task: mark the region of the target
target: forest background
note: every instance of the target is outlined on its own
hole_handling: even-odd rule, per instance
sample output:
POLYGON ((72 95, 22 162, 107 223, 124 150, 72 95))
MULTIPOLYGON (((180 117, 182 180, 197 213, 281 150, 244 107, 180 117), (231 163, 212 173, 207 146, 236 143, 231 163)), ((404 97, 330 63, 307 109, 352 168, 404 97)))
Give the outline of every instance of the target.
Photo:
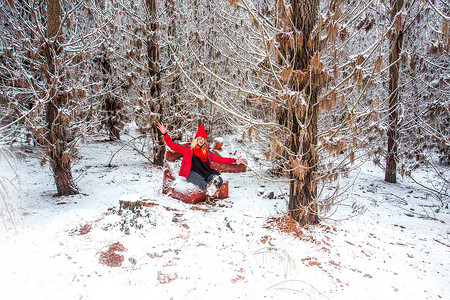
MULTIPOLYGON (((290 183, 289 214, 303 225, 319 223, 320 212, 329 210, 340 190, 327 194, 325 186, 339 184, 339 177, 360 163, 371 159, 385 170, 386 182, 396 182, 397 174, 414 177, 414 170, 423 165, 430 165, 443 182, 438 188, 423 186, 448 205, 448 179, 441 174, 450 162, 449 66, 449 4, 443 0, 407 1, 316 1, 196 1, 67 1, 51 0, 45 1, 9 0, 1 3, 0 105, 1 113, 0 126, 2 153, 20 154, 22 145, 31 145, 42 154, 43 163, 48 162, 54 177, 58 196, 80 193, 72 174, 72 165, 80 145, 89 137, 106 134, 110 140, 121 140, 125 124, 135 124, 139 133, 126 141, 156 166, 163 166, 165 145, 155 125, 161 121, 169 124, 171 134, 175 140, 189 140, 199 124, 205 125, 211 137, 240 131, 243 140, 255 141, 260 153, 266 157, 262 163, 272 168, 270 174, 290 183)), ((7 200, 2 192, 2 207, 8 207, 7 200)), ((2 177, 3 191, 9 183, 2 177)))
POLYGON ((448 0, 289 1, 127 0, 6 0, 0 2, 0 215, 2 219, 0 257, 0 289, 5 299, 122 298, 195 299, 213 298, 234 299, 298 299, 299 295, 313 299, 440 299, 449 294, 449 243, 450 83, 450 13, 448 0), (225 137, 224 156, 244 155, 248 162, 248 172, 230 176, 231 194, 215 206, 185 204, 161 193, 165 146, 156 124, 161 121, 168 125, 172 139, 188 143, 201 123, 212 137, 225 137), (117 211, 117 199, 144 199, 148 202, 141 215, 117 211))

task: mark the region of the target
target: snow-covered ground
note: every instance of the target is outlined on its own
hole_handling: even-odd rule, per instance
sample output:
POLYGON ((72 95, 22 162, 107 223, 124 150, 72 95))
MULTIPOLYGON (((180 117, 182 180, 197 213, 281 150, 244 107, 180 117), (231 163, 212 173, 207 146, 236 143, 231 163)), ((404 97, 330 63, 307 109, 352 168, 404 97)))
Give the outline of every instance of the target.
MULTIPOLYGON (((118 143, 95 141, 82 147, 73 170, 82 194, 69 197, 53 197, 55 189, 48 165, 41 166, 36 154, 31 153, 13 163, 20 180, 13 182, 20 193, 8 184, 9 199, 21 213, 21 218, 16 218, 17 234, 9 221, 0 227, 0 299, 7 299, 450 299, 450 211, 431 195, 403 178, 396 185, 383 182, 383 172, 369 163, 354 171, 344 181, 355 183, 342 197, 336 212, 316 226, 301 230, 298 235, 282 232, 275 226, 277 218, 283 217, 287 207, 287 184, 268 181, 251 172, 223 175, 230 183, 230 197, 214 206, 185 204, 161 193, 162 170, 151 166, 144 158, 127 147, 114 156, 111 167, 106 167, 111 157, 122 145, 118 143), (129 212, 118 214, 119 198, 136 196, 152 204, 143 208, 142 217, 136 218, 129 212), (110 267, 99 262, 111 246, 119 242, 125 249, 114 251, 125 259, 120 267, 110 267)), ((0 177, 12 180, 14 174, 3 156, 0 162, 0 177)), ((240 149, 231 137, 225 137, 224 157, 240 149)), ((431 184, 434 180, 429 173, 422 171, 417 177, 423 184, 431 184)), ((253 161, 249 160, 249 165, 257 168, 253 161)))

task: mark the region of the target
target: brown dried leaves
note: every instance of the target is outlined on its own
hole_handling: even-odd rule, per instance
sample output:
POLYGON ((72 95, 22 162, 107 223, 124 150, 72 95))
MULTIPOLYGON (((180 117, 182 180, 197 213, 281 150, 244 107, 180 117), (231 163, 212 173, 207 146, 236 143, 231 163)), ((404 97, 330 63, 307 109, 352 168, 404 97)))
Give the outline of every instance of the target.
POLYGON ((121 266, 121 265, 124 260, 124 256, 116 253, 114 252, 119 251, 126 251, 126 249, 120 242, 116 242, 116 243, 110 245, 107 251, 105 253, 104 251, 100 252, 100 256, 99 260, 100 264, 103 264, 112 267, 117 267, 121 266))

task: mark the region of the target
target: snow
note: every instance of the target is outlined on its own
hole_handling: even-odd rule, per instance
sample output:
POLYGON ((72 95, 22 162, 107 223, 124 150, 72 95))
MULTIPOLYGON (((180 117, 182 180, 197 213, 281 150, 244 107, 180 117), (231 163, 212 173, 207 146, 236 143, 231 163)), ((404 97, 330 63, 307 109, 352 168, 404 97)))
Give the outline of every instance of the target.
MULTIPOLYGON (((18 191, 8 184, 8 199, 22 215, 16 219, 17 233, 10 222, 0 228, 0 283, 1 299, 284 299, 450 299, 450 244, 449 237, 450 211, 444 205, 427 192, 405 179, 396 184, 383 182, 383 172, 368 162, 342 180, 342 185, 355 182, 339 199, 339 203, 320 225, 303 229, 300 236, 283 232, 268 223, 269 218, 282 217, 287 209, 288 183, 272 182, 252 173, 223 174, 230 184, 230 198, 219 201, 217 206, 185 204, 161 193, 163 169, 152 166, 141 156, 126 147, 115 155, 111 167, 107 167, 111 156, 122 147, 118 142, 91 141, 81 149, 73 170, 82 194, 68 197, 54 197, 53 179, 47 165, 42 166, 37 154, 31 153, 13 163, 20 182, 14 180, 14 173, 3 156, 0 162, 0 177, 11 179, 18 191), (111 267, 99 263, 100 254, 116 241, 124 246, 126 251, 115 251, 125 259, 120 267, 111 267), (144 206, 140 218, 128 211, 118 214, 119 200, 140 200, 153 205, 144 206)), ((233 137, 224 137, 224 157, 239 149, 239 145, 233 137)), ((424 168, 417 176, 423 184, 438 183, 424 168)), ((264 172, 257 164, 247 157, 252 168, 264 172)))

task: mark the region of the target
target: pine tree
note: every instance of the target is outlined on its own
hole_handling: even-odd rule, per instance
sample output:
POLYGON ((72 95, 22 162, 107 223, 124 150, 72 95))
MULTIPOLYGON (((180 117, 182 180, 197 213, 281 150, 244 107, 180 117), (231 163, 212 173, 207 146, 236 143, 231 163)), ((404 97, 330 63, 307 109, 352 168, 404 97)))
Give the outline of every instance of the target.
POLYGON ((68 103, 69 96, 59 89, 58 81, 60 80, 60 75, 56 64, 57 56, 62 50, 59 45, 60 39, 62 12, 61 6, 59 0, 47 0, 47 37, 44 47, 44 51, 47 62, 47 70, 46 74, 50 100, 46 105, 46 122, 47 126, 46 139, 46 145, 55 182, 57 189, 58 195, 70 195, 77 194, 78 190, 73 180, 71 169, 71 157, 68 147, 68 138, 67 125, 70 121, 68 116, 64 114, 65 107, 68 103))
POLYGON ((403 21, 402 16, 403 0, 392 0, 391 3, 392 7, 391 14, 391 19, 395 25, 394 25, 390 41, 389 66, 389 104, 388 117, 389 121, 387 133, 388 141, 388 145, 386 161, 385 177, 385 181, 392 183, 397 183, 398 144, 399 137, 398 126, 398 116, 400 88, 399 83, 399 71, 401 64, 400 56, 401 56, 403 37, 403 21))
POLYGON ((300 1, 292 0, 292 22, 294 38, 297 42, 297 48, 290 49, 292 60, 292 71, 304 74, 313 80, 305 82, 300 77, 296 80, 291 82, 290 86, 293 91, 304 94, 306 104, 292 101, 288 107, 290 119, 288 122, 290 131, 289 149, 294 156, 291 160, 290 183, 289 210, 292 217, 301 224, 313 224, 318 223, 317 190, 317 165, 318 161, 317 154, 318 112, 318 95, 320 87, 321 65, 317 48, 313 40, 312 32, 318 18, 319 0, 300 1))
POLYGON ((160 64, 160 51, 158 43, 158 29, 159 25, 157 21, 157 0, 146 0, 147 14, 148 12, 149 31, 147 41, 148 67, 150 86, 150 108, 152 115, 150 122, 150 128, 153 144, 153 164, 160 166, 163 166, 164 162, 165 148, 165 144, 162 136, 156 126, 163 114, 163 102, 161 96, 161 90, 162 86, 160 64), (157 114, 160 118, 152 117, 157 114))

